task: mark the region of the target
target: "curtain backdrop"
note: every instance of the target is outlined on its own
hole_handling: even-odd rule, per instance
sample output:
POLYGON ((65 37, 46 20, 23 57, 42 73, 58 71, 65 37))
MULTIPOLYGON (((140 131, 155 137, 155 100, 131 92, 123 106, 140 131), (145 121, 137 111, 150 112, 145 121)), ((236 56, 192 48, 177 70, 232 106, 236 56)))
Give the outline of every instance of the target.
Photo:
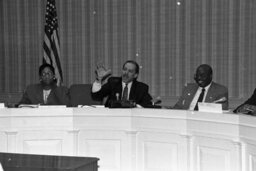
MULTIPOLYGON (((113 71, 113 75, 120 75, 123 62, 129 59, 137 60, 141 67, 139 79, 150 85, 150 93, 155 97, 160 96, 165 99, 172 98, 176 99, 181 93, 183 85, 187 82, 192 82, 194 73, 197 66, 203 63, 209 63, 213 68, 214 73, 213 80, 228 87, 230 98, 239 100, 250 97, 256 85, 256 0, 250 0, 56 0, 57 12, 59 23, 59 30, 61 54, 60 58, 63 71, 64 85, 69 86, 76 83, 91 83, 94 79, 94 72, 96 64, 100 62, 113 71)), ((44 18, 46 0, 0 0, 0 100, 18 99, 26 85, 38 82, 38 68, 42 61, 43 54, 44 18)))

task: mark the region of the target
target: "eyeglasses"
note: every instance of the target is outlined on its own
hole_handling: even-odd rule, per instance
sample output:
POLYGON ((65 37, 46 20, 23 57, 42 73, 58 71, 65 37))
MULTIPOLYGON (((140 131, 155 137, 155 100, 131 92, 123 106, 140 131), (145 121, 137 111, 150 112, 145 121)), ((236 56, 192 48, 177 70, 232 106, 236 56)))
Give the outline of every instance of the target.
POLYGON ((43 77, 49 76, 53 76, 53 73, 51 72, 44 72, 40 75, 43 77))

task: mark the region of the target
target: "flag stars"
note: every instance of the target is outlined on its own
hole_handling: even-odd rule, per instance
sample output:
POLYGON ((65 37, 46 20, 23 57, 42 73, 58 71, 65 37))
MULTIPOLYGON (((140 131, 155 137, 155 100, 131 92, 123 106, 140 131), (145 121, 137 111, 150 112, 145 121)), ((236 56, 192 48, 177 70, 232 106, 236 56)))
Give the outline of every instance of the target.
POLYGON ((47 0, 47 4, 46 9, 45 18, 46 24, 45 22, 46 31, 50 33, 51 35, 53 31, 53 30, 58 27, 57 15, 56 11, 55 2, 54 0, 47 0))

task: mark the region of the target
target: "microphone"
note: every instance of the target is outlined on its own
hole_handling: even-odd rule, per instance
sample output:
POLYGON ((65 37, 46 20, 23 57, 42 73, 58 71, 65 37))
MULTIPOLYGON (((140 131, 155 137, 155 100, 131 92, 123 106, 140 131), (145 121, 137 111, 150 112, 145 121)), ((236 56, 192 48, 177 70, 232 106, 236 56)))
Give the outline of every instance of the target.
POLYGON ((116 93, 116 99, 118 102, 119 98, 119 93, 116 93))
POLYGON ((223 103, 227 101, 227 98, 225 97, 223 97, 219 99, 214 101, 214 103, 223 103))

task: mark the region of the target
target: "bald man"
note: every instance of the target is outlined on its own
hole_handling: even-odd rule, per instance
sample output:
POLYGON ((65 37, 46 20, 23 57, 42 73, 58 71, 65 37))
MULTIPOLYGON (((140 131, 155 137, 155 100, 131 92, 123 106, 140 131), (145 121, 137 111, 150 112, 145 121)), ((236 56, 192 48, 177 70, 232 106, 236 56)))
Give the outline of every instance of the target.
POLYGON ((221 103, 222 105, 222 109, 227 111, 228 107, 228 89, 224 86, 216 83, 212 81, 212 77, 213 73, 211 66, 210 66, 206 64, 199 65, 194 76, 194 79, 196 83, 190 83, 186 85, 183 89, 182 94, 178 101, 174 106, 173 108, 175 109, 194 110, 198 110, 198 101, 200 102, 217 103, 221 103))

